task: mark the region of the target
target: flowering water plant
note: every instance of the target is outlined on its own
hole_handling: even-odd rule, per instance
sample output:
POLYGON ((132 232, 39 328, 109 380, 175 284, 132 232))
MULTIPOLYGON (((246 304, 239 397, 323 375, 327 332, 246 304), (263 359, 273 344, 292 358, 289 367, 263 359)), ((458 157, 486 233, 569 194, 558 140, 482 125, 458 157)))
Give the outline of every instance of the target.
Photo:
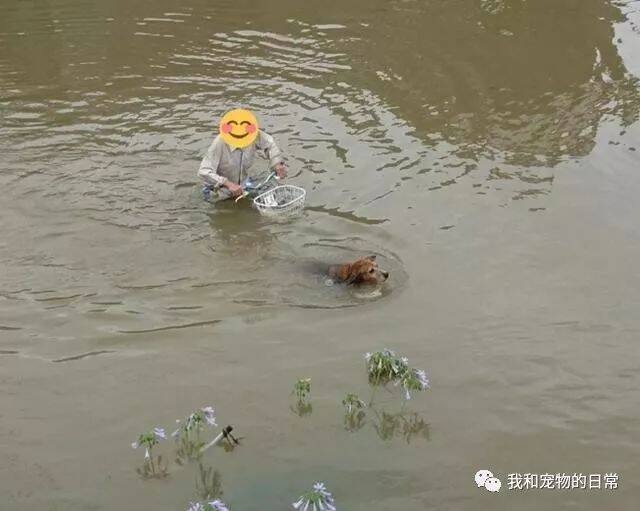
POLYGON ((422 391, 428 389, 430 385, 429 379, 428 379, 424 370, 410 368, 400 379, 400 384, 405 390, 405 396, 406 400, 411 399, 410 391, 422 391))
POLYGON ((164 477, 167 473, 166 467, 162 463, 162 456, 157 456, 154 460, 153 449, 162 440, 166 439, 166 435, 164 429, 159 427, 155 427, 151 431, 140 434, 138 440, 131 444, 132 448, 137 449, 141 447, 145 448, 144 462, 142 467, 137 468, 137 472, 144 477, 164 477))
POLYGON ((369 381, 374 387, 391 383, 402 386, 405 391, 405 399, 409 400, 411 397, 410 391, 421 391, 429 388, 429 382, 425 371, 410 367, 407 357, 398 357, 394 351, 387 349, 365 354, 366 368, 369 381))
POLYGON ((228 507, 220 500, 212 500, 214 501, 205 502, 204 504, 199 502, 191 502, 188 507, 186 511, 229 511, 228 507))
POLYGON ((215 418, 215 410, 210 406, 202 408, 191 414, 186 418, 183 425, 180 420, 176 420, 176 423, 181 425, 172 433, 172 437, 176 438, 182 434, 182 433, 187 434, 193 431, 200 431, 204 428, 205 424, 209 426, 217 426, 215 418))
POLYGON ((207 427, 213 428, 217 426, 214 409, 210 406, 206 406, 190 414, 183 422, 176 420, 178 427, 171 435, 175 440, 178 445, 177 450, 177 461, 181 462, 184 458, 195 459, 200 457, 201 450, 206 442, 201 436, 207 427))
POLYGON ((332 494, 326 490, 324 483, 320 482, 316 482, 311 490, 305 493, 295 502, 292 505, 294 509, 302 511, 336 511, 334 500, 332 494))

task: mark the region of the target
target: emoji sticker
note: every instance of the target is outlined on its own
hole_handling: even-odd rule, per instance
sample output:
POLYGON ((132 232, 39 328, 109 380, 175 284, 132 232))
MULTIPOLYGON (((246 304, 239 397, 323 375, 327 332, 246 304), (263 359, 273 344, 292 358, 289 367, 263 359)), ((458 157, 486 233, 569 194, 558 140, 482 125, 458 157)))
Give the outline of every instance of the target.
POLYGON ((248 146, 254 142, 257 136, 259 128, 257 119, 250 111, 242 109, 235 109, 228 112, 221 118, 220 125, 220 134, 223 141, 234 148, 243 148, 248 146))

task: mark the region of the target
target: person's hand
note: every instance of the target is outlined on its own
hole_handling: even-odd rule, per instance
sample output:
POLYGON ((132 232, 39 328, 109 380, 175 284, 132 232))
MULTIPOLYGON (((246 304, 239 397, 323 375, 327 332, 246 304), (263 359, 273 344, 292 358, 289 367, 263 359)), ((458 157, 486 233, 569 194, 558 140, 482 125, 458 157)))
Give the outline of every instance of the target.
POLYGON ((276 165, 274 169, 276 173, 277 177, 281 179, 286 177, 287 175, 287 171, 286 167, 284 163, 280 163, 276 165))
POLYGON ((228 180, 227 180, 224 185, 229 191, 230 192, 232 196, 237 197, 241 196, 244 192, 242 187, 239 185, 228 180))

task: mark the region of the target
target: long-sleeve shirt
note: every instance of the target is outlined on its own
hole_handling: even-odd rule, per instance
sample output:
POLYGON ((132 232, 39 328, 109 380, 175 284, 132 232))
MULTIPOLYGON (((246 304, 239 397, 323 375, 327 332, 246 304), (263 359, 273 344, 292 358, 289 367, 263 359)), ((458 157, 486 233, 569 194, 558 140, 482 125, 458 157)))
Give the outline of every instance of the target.
POLYGON ((254 161, 256 153, 261 152, 268 159, 272 169, 283 161, 282 155, 272 136, 260 130, 254 143, 244 148, 232 148, 221 139, 220 135, 216 136, 206 153, 201 163, 198 174, 207 184, 221 186, 226 179, 239 185, 246 177, 251 176, 249 170, 254 161))

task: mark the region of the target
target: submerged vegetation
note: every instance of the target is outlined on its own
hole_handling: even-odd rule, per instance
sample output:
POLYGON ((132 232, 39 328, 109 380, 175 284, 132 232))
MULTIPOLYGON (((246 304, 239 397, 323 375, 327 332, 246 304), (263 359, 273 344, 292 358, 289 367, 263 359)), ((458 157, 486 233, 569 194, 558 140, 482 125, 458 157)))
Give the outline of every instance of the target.
MULTIPOLYGON (((406 357, 399 357, 390 349, 365 354, 367 378, 372 388, 372 396, 368 406, 356 393, 349 393, 341 400, 345 411, 344 426, 348 431, 356 431, 362 428, 366 420, 367 410, 373 410, 372 425, 381 440, 388 440, 396 436, 403 437, 408 444, 414 437, 429 438, 429 425, 415 412, 390 413, 373 407, 373 395, 377 387, 386 387, 390 384, 404 388, 404 403, 411 399, 411 392, 420 392, 429 388, 429 381, 425 371, 411 367, 406 357)), ((196 491, 201 500, 190 503, 185 511, 229 511, 228 506, 221 500, 222 494, 221 474, 211 466, 205 467, 201 459, 204 452, 223 439, 227 439, 231 450, 240 443, 231 435, 232 427, 227 426, 211 440, 207 441, 207 431, 218 426, 213 406, 206 406, 195 411, 182 420, 176 420, 177 427, 171 435, 175 439, 176 461, 180 466, 187 461, 197 460, 199 469, 196 481, 196 491)), ((145 449, 144 465, 136 470, 143 478, 164 477, 168 475, 168 468, 160 456, 155 456, 153 450, 166 436, 164 428, 155 427, 151 431, 141 434, 132 447, 145 449)), ((324 483, 316 482, 310 490, 302 494, 292 505, 294 509, 301 511, 337 511, 333 496, 326 488, 324 483)), ((311 378, 304 378, 296 380, 291 393, 295 398, 295 405, 290 409, 300 416, 311 413, 311 378)))
POLYGON ((181 463, 186 459, 199 459, 201 455, 201 451, 206 443, 203 437, 207 426, 212 428, 217 426, 214 409, 210 406, 206 406, 190 414, 183 422, 176 420, 177 428, 171 435, 175 440, 177 445, 176 454, 176 462, 181 463))
POLYGON ((304 379, 298 379, 294 385, 292 393, 296 398, 296 403, 290 408, 294 413, 300 416, 306 415, 312 413, 312 406, 309 400, 311 389, 311 378, 306 378, 304 379))
POLYGON ((299 379, 294 385, 293 393, 299 401, 307 401, 310 395, 311 389, 311 381, 310 377, 305 379, 299 379))
POLYGON ((373 426, 379 438, 384 441, 388 441, 396 437, 403 438, 408 445, 415 437, 429 440, 430 436, 429 425, 416 412, 406 413, 408 412, 389 413, 385 411, 375 411, 375 418, 373 426))
POLYGON ((366 407, 366 404, 359 398, 357 394, 350 393, 346 395, 342 402, 342 403, 346 410, 346 413, 350 414, 356 411, 366 407))
POLYGON ((162 456, 154 457, 153 448, 162 440, 166 439, 166 435, 164 429, 159 427, 155 427, 151 431, 140 434, 138 440, 131 444, 132 448, 137 449, 144 446, 145 452, 143 465, 135 470, 144 478, 163 477, 167 475, 167 467, 163 463, 162 456))
POLYGON ((203 500, 217 499, 221 498, 223 494, 222 487, 222 480, 220 472, 212 468, 214 467, 205 467, 202 462, 199 462, 198 472, 198 476, 196 480, 196 490, 199 497, 203 500))
POLYGON ((357 394, 350 393, 346 395, 342 402, 342 403, 345 408, 344 425, 346 430, 351 431, 356 431, 362 428, 366 414, 364 410, 367 406, 365 402, 360 399, 357 394))

